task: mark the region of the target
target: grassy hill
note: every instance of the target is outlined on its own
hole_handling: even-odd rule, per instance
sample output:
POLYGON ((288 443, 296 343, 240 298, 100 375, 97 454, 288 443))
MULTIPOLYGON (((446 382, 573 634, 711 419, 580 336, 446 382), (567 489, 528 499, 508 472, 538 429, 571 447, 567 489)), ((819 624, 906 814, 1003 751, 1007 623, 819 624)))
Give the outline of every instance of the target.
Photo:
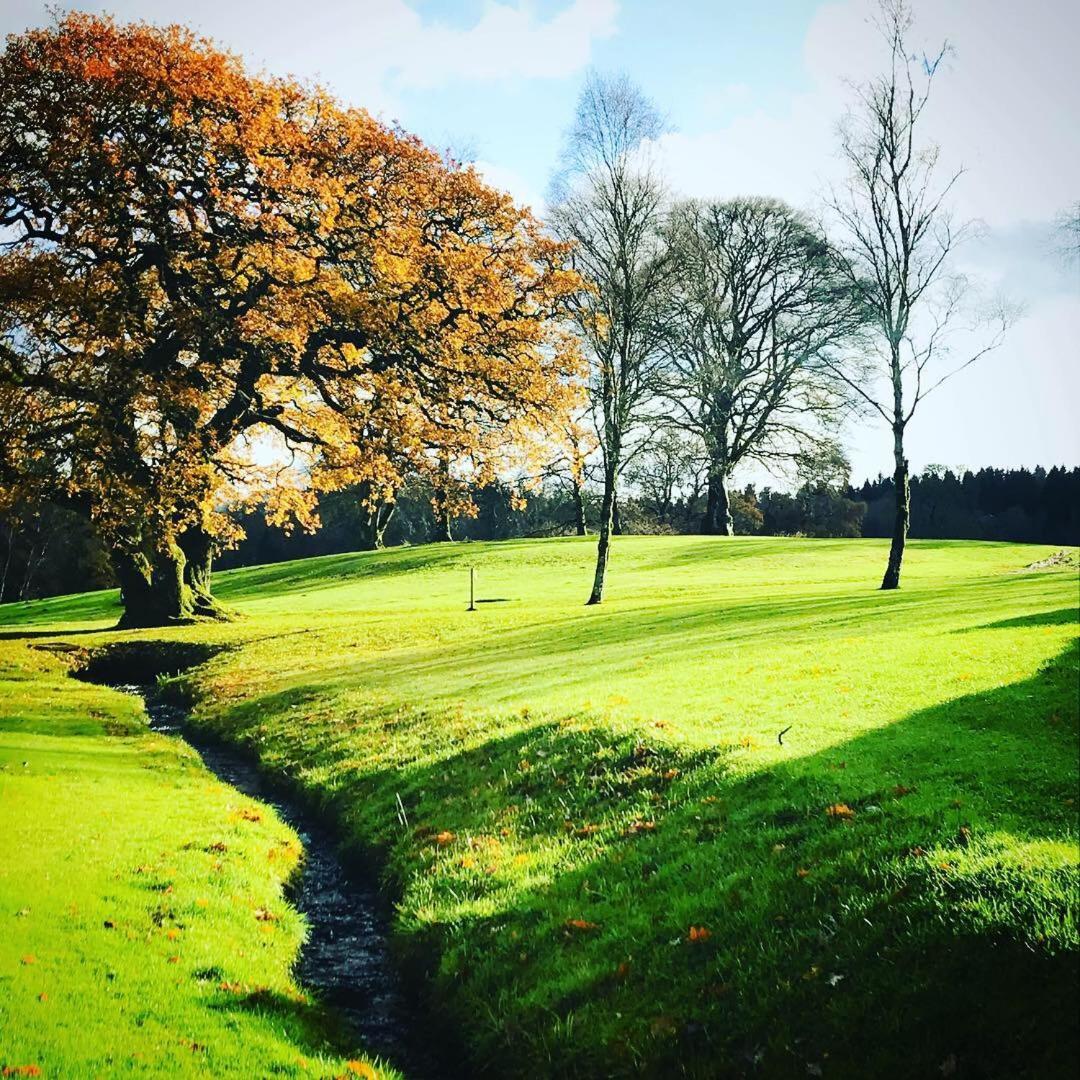
MULTIPOLYGON (((807 1076, 1064 1075, 1076 1055, 1078 666, 1076 565, 1027 570, 1051 549, 961 542, 913 542, 900 593, 876 591, 885 549, 879 541, 628 537, 618 539, 605 605, 584 608, 594 546, 578 539, 433 546, 252 568, 218 576, 217 593, 240 614, 235 622, 129 634, 108 632, 116 597, 103 594, 0 608, 9 655, 52 637, 92 648, 115 640, 203 641, 223 649, 184 680, 198 723, 247 746, 323 804, 350 843, 378 853, 397 906, 396 930, 404 961, 425 976, 457 1036, 499 1075, 610 1074, 807 1076), (466 612, 470 566, 483 603, 466 612)), ((17 748, 31 736, 17 714, 0 739, 17 748)), ((16 901, 11 873, 0 876, 0 919, 16 901)))

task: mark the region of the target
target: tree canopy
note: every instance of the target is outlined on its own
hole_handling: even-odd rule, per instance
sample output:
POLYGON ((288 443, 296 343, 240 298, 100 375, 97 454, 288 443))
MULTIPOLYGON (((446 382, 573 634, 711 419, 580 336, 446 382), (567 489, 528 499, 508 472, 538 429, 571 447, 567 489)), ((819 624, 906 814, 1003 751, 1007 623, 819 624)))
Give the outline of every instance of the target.
POLYGON ((107 545, 123 589, 128 623, 149 623, 216 610, 209 592, 208 559, 214 543, 236 538, 236 525, 223 508, 258 497, 278 521, 311 522, 316 491, 366 482, 373 502, 400 484, 403 466, 492 475, 515 432, 559 422, 572 400, 579 358, 560 324, 565 305, 581 286, 562 245, 545 237, 528 211, 408 135, 292 80, 251 76, 237 59, 185 30, 70 14, 55 26, 10 38, 0 62, 0 504, 43 495, 88 517, 107 545))

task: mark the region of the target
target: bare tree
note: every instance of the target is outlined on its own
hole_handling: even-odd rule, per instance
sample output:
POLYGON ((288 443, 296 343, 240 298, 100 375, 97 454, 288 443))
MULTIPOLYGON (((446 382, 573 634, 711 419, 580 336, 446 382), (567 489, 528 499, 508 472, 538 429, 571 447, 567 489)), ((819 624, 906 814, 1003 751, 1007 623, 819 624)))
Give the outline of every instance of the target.
POLYGON ((1080 200, 1058 214, 1055 223, 1058 240, 1057 248, 1060 255, 1068 263, 1074 263, 1080 266, 1080 200))
POLYGON ((830 206, 844 229, 851 283, 861 291, 875 329, 876 346, 857 367, 839 370, 868 407, 884 418, 892 430, 896 505, 891 548, 881 589, 898 588, 910 517, 909 469, 904 436, 917 407, 931 391, 999 345, 1011 317, 1005 309, 981 321, 987 333, 959 359, 947 360, 969 304, 967 280, 949 270, 950 256, 971 231, 971 222, 958 224, 947 206, 948 198, 963 170, 941 174, 938 145, 919 137, 936 75, 951 47, 945 42, 935 55, 915 55, 906 43, 914 20, 908 0, 881 0, 879 25, 891 54, 887 71, 858 88, 856 104, 840 127, 840 153, 850 175, 844 188, 831 194, 830 206))
POLYGON ((677 499, 684 499, 688 505, 701 491, 704 455, 703 449, 698 440, 673 427, 662 431, 626 469, 627 480, 636 487, 649 510, 654 514, 659 525, 672 526, 677 499))
POLYGON ((594 287, 580 299, 575 318, 590 359, 589 398, 600 445, 603 484, 596 568, 589 604, 602 601, 620 473, 633 433, 643 423, 656 395, 659 321, 656 315, 670 275, 670 260, 660 237, 666 196, 663 181, 648 160, 648 144, 662 133, 665 124, 652 103, 625 76, 605 77, 591 74, 585 85, 552 188, 550 222, 560 238, 576 243, 575 266, 594 287))
POLYGON ((829 441, 851 397, 827 356, 852 338, 864 315, 834 252, 817 226, 782 202, 759 198, 742 198, 724 202, 686 201, 675 206, 667 232, 679 271, 665 316, 666 391, 674 407, 673 421, 703 442, 708 460, 708 492, 702 532, 729 535, 734 531, 726 486, 737 465, 750 460, 770 466, 816 452, 829 441))

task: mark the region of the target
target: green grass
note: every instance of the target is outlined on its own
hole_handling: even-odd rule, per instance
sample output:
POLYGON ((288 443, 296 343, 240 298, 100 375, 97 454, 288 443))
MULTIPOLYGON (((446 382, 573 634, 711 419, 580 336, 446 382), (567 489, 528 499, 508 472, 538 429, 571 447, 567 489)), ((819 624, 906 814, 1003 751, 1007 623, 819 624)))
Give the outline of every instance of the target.
MULTIPOLYGON (((321 801, 352 843, 379 852, 397 907, 396 934, 406 961, 425 973, 443 1011, 477 1059, 502 1074, 655 1075, 881 1076, 1070 1074, 1077 1054, 1077 568, 1024 571, 1050 548, 955 542, 913 542, 900 593, 876 591, 885 549, 878 541, 666 538, 619 538, 604 606, 584 609, 594 547, 576 540, 438 546, 313 560, 221 574, 217 591, 243 615, 232 624, 178 628, 142 637, 213 641, 229 647, 192 676, 196 721, 246 745, 321 801), (502 600, 465 612, 468 566, 476 565, 480 597, 502 600)), ((4 613, 21 629, 44 635, 108 625, 116 599, 104 596, 13 607, 4 613)), ((70 638, 88 646, 131 634, 70 638)))
POLYGON ((272 812, 213 779, 183 742, 147 732, 140 703, 128 695, 71 681, 57 658, 12 641, 0 641, 0 1062, 3 1074, 82 1077, 152 1072, 167 1076, 344 1075, 347 1064, 335 1050, 333 1023, 296 987, 288 972, 305 931, 298 916, 282 899, 282 887, 301 857, 300 841, 272 812))

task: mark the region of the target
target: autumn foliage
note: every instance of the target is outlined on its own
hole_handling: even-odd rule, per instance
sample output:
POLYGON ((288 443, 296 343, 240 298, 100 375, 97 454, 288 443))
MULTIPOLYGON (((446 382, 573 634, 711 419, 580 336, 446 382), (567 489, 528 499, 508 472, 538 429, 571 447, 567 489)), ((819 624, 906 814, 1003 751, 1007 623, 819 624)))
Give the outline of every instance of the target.
POLYGON ((21 499, 49 499, 85 513, 108 545, 123 590, 126 623, 137 626, 217 611, 208 586, 213 547, 236 538, 229 506, 258 500, 276 522, 311 526, 317 491, 360 484, 373 504, 391 500, 406 473, 429 475, 448 508, 461 505, 463 479, 489 480, 542 432, 565 422, 580 361, 561 317, 581 281, 567 266, 567 248, 546 238, 527 210, 403 132, 291 80, 251 76, 235 58, 186 31, 70 14, 54 27, 9 38, 0 67, 0 508, 21 499))

